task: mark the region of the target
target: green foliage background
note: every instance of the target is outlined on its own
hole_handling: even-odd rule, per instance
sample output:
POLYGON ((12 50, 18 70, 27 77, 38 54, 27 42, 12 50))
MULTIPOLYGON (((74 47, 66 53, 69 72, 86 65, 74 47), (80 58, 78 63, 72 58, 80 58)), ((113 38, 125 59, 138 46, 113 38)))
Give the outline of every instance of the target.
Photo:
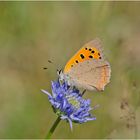
POLYGON ((136 138, 140 138, 140 68, 140 2, 113 2, 106 2, 0 2, 0 138, 44 138, 47 132, 56 118, 45 94, 41 93, 40 89, 47 89, 51 92, 50 80, 57 79, 56 68, 46 62, 49 58, 55 63, 58 68, 63 68, 69 59, 82 45, 98 36, 103 42, 104 50, 106 57, 111 64, 112 72, 111 82, 105 89, 103 93, 86 92, 85 98, 91 98, 92 106, 100 103, 100 108, 91 112, 96 115, 97 120, 83 124, 74 124, 74 129, 72 133, 69 127, 69 124, 64 121, 61 122, 55 132, 52 138, 136 138), (44 66, 49 68, 46 71, 42 69, 44 66))

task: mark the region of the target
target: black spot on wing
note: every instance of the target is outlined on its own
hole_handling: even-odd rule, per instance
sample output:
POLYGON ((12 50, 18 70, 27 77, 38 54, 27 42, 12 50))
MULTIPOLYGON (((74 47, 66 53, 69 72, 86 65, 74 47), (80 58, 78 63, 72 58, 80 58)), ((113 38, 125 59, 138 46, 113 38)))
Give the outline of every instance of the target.
POLYGON ((90 55, 89 58, 93 58, 94 57, 90 55))
POLYGON ((80 54, 80 56, 83 60, 85 58, 83 54, 80 54))
POLYGON ((78 63, 78 60, 74 61, 77 63, 78 63))

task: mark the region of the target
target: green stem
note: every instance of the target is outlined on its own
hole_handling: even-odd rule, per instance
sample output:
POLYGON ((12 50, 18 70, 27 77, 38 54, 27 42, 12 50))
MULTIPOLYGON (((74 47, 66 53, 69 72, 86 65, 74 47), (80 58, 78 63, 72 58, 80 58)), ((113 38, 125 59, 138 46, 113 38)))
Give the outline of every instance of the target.
POLYGON ((60 121, 61 120, 59 116, 54 123, 49 131, 46 136, 46 139, 50 139, 53 133, 60 121))

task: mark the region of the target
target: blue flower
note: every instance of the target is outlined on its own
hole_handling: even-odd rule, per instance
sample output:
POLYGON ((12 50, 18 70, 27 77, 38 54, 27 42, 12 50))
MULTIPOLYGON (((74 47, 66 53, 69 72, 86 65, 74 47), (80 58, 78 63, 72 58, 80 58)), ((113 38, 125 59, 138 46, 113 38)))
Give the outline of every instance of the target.
POLYGON ((69 85, 65 82, 62 82, 58 80, 59 81, 53 81, 52 84, 52 95, 45 90, 42 90, 44 93, 48 95, 48 98, 55 112, 62 120, 66 120, 70 122, 69 123, 72 130, 72 122, 81 123, 83 123, 89 121, 97 119, 88 112, 93 109, 90 106, 90 100, 88 99, 83 99, 82 95, 79 90, 73 87, 67 86, 69 85))

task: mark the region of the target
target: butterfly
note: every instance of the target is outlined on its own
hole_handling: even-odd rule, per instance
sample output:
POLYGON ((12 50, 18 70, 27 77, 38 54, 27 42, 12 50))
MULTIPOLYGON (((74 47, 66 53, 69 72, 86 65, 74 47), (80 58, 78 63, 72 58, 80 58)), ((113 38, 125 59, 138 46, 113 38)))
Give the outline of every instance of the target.
POLYGON ((87 90, 94 91, 92 90, 103 91, 105 86, 110 82, 111 72, 111 68, 109 62, 105 59, 100 39, 97 38, 93 40, 84 45, 67 63, 65 66, 64 70, 59 72, 59 77, 61 80, 65 80, 70 86, 74 86, 79 88, 83 88, 87 90))

